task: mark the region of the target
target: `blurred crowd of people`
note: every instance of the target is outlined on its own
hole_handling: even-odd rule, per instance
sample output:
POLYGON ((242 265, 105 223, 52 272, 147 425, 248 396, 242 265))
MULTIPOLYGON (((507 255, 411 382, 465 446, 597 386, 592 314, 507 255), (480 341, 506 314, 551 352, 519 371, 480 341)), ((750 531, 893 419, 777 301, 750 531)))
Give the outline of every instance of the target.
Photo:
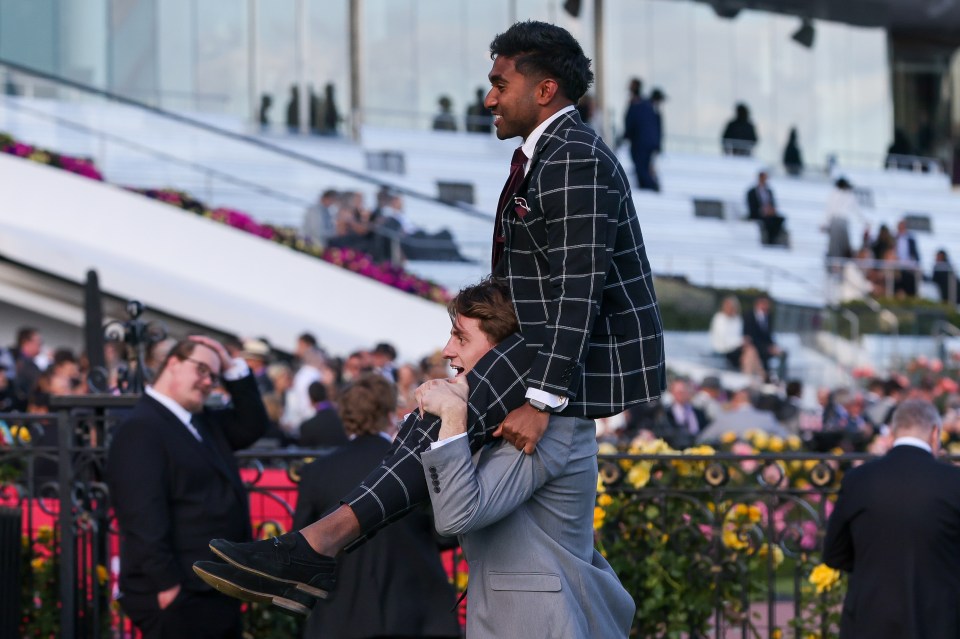
POLYGON ((661 400, 633 408, 623 415, 602 422, 597 430, 599 439, 625 447, 639 440, 661 438, 678 450, 698 444, 714 444, 732 439, 746 441, 749 432, 762 432, 772 437, 801 439, 805 449, 814 452, 856 452, 885 453, 894 442, 889 427, 891 416, 898 405, 909 398, 932 402, 940 410, 943 420, 943 439, 947 451, 953 454, 960 452, 960 389, 953 376, 945 372, 942 362, 921 357, 912 361, 904 372, 880 378, 865 370, 858 371, 862 383, 858 387, 820 388, 815 391, 816 402, 806 402, 803 383, 793 379, 785 384, 724 387, 718 376, 708 376, 698 383, 686 378, 674 377, 661 400))
POLYGON ((316 203, 307 209, 304 215, 302 230, 305 237, 325 247, 349 248, 369 254, 377 262, 388 261, 399 265, 405 260, 464 261, 451 233, 445 229, 431 233, 420 228, 411 221, 405 212, 403 196, 385 186, 377 193, 375 206, 371 209, 366 205, 363 193, 355 191, 337 191, 329 188, 321 193, 316 203))
MULTIPOLYGON (((438 352, 413 363, 397 363, 397 352, 392 344, 382 343, 341 356, 330 355, 310 333, 302 333, 290 353, 273 348, 266 339, 227 339, 224 344, 231 356, 244 359, 255 376, 271 421, 271 428, 260 443, 264 447, 296 445, 309 448, 335 446, 348 441, 337 411, 338 396, 348 386, 365 373, 378 373, 395 385, 397 394, 396 422, 415 408, 414 391, 425 380, 448 377, 450 369, 438 352)), ((51 396, 84 395, 97 391, 90 382, 91 367, 87 357, 68 348, 47 348, 40 330, 29 327, 18 329, 14 345, 0 349, 0 413, 48 414, 51 396)), ((116 394, 133 364, 126 360, 126 345, 108 340, 105 347, 104 391, 116 394)), ((145 363, 147 384, 176 341, 172 337, 148 346, 145 363)), ((224 402, 223 389, 211 395, 211 401, 224 402)))
MULTIPOLYGON (((626 446, 636 439, 662 438, 676 449, 718 441, 730 432, 739 437, 752 430, 780 437, 798 436, 811 451, 858 451, 885 452, 892 440, 886 427, 894 409, 904 399, 923 399, 935 403, 943 412, 945 437, 960 451, 960 387, 941 361, 917 357, 903 371, 882 378, 865 369, 854 372, 862 381, 861 387, 816 389, 816 403, 805 401, 803 382, 794 379, 773 383, 764 382, 756 344, 741 335, 740 356, 751 361, 758 374, 752 381, 725 388, 718 376, 708 376, 698 383, 690 379, 674 378, 662 399, 633 408, 618 416, 598 421, 598 439, 626 446)), ((349 440, 339 413, 339 397, 354 381, 372 373, 391 381, 397 397, 391 423, 399 423, 404 415, 417 409, 414 392, 425 380, 447 378, 452 373, 439 350, 416 363, 398 361, 395 346, 382 342, 340 357, 327 352, 310 333, 302 333, 290 353, 277 350, 264 339, 231 339, 223 342, 231 356, 244 359, 255 376, 272 425, 257 445, 261 448, 297 446, 310 449, 340 446, 349 440)), ((52 396, 91 393, 88 358, 65 348, 47 348, 38 329, 21 327, 12 346, 0 350, 0 412, 47 413, 52 396)), ((743 317, 735 297, 727 297, 716 315, 742 331, 744 318, 758 312, 769 313, 769 299, 760 297, 743 317)), ((122 343, 106 343, 107 383, 116 388, 127 364, 122 343)), ((169 338, 151 345, 146 362, 147 380, 177 341, 169 338)), ((211 394, 211 401, 224 402, 223 391, 211 394)))

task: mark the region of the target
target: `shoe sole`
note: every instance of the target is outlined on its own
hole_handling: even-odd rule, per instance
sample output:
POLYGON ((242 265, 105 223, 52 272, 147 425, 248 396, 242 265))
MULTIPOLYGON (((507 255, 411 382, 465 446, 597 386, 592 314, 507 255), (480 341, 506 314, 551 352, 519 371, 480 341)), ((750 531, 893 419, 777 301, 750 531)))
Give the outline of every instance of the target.
MULTIPOLYGON (((274 575, 253 569, 234 560, 213 546, 209 545, 210 550, 225 561, 238 568, 252 574, 278 582, 289 584, 294 586, 298 589, 320 599, 327 599, 329 596, 329 592, 311 585, 298 581, 280 578, 274 575)), ((294 602, 295 605, 299 605, 294 602)))
POLYGON ((202 580, 223 594, 249 602, 272 604, 282 609, 304 617, 309 616, 311 609, 293 600, 280 596, 263 593, 243 587, 221 577, 194 566, 193 570, 202 580))

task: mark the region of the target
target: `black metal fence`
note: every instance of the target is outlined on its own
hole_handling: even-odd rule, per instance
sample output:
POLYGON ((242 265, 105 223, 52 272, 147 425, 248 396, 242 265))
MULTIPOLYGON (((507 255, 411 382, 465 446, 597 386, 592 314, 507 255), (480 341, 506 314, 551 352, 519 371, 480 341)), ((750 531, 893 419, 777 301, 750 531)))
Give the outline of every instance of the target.
MULTIPOLYGON (((817 565, 825 524, 843 471, 866 457, 777 452, 744 456, 703 448, 668 454, 653 447, 634 455, 602 455, 594 524, 599 546, 639 604, 634 636, 733 637, 823 637, 832 635, 843 584, 833 585, 834 576, 817 565)), ((61 400, 52 416, 0 415, 12 441, 0 448, 0 506, 22 518, 22 530, 0 522, 0 561, 11 561, 11 537, 18 545, 21 568, 15 584, 0 583, 0 594, 4 592, 0 630, 10 625, 8 591, 21 594, 16 624, 28 627, 30 635, 86 638, 133 636, 113 600, 118 536, 102 477, 109 432, 135 400, 124 397, 61 400)), ((258 531, 268 533, 288 528, 299 467, 317 451, 251 450, 239 455, 254 506, 252 512, 258 531)), ((17 569, 6 564, 0 567, 0 582, 5 582, 17 569)))

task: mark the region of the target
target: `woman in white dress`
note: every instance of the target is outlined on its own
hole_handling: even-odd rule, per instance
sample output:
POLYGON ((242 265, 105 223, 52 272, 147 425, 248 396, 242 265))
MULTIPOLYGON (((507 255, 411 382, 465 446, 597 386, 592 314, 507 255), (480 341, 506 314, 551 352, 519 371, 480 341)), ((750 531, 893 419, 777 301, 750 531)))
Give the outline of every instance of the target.
MULTIPOLYGON (((822 228, 828 235, 828 245, 826 257, 830 259, 850 259, 854 252, 850 242, 850 223, 854 220, 858 221, 865 229, 869 229, 869 224, 862 214, 851 184, 844 178, 840 178, 835 182, 835 187, 828 197, 825 209, 825 223, 822 228)), ((841 270, 839 264, 832 264, 828 262, 828 270, 836 273, 841 270)))

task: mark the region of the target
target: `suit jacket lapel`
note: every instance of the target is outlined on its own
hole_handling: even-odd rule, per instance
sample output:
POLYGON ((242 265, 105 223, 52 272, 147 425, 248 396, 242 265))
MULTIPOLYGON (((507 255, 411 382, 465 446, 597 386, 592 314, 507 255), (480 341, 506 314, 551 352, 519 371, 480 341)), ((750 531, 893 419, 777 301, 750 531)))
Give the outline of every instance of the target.
MULTIPOLYGON (((579 123, 579 114, 574 110, 561 116, 551 123, 539 138, 533 155, 530 160, 530 166, 517 190, 517 197, 522 197, 525 201, 530 181, 545 150, 554 139, 559 131, 575 126, 579 123)), ((504 219, 517 215, 515 200, 507 204, 507 209, 504 213, 504 219)))
POLYGON ((208 443, 200 442, 171 411, 151 397, 143 396, 151 402, 155 410, 167 423, 163 426, 171 432, 173 437, 177 439, 184 445, 196 451, 231 482, 235 489, 243 489, 242 484, 238 485, 236 475, 228 466, 226 462, 216 449, 217 445, 208 428, 198 429, 202 437, 207 437, 208 443))

